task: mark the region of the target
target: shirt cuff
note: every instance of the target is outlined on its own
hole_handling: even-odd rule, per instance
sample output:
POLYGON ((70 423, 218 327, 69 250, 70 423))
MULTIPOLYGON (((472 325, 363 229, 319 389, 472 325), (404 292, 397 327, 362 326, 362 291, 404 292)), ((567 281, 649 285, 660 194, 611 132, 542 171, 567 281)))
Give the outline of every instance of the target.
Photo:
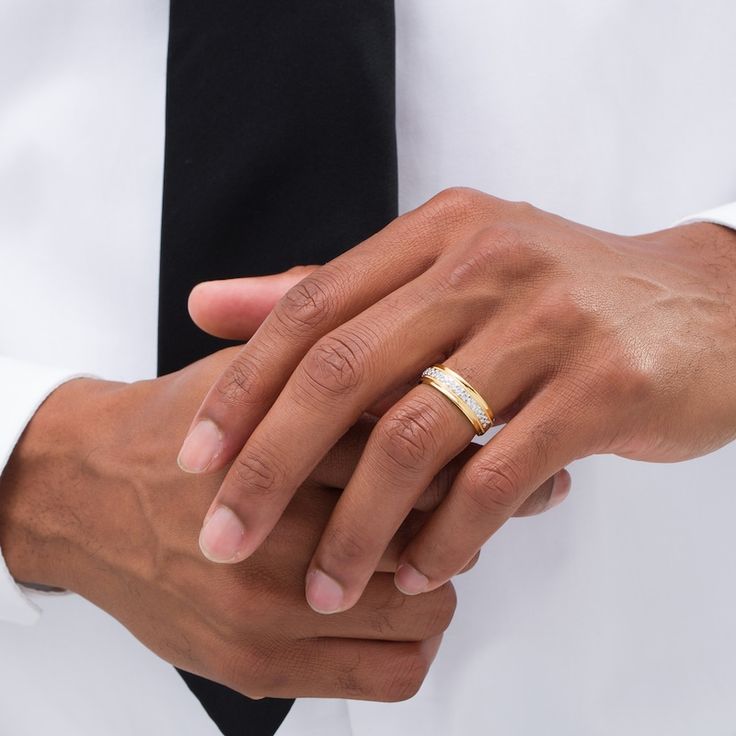
MULTIPOLYGON (((4 469, 24 429, 40 405, 54 389, 71 379, 88 375, 40 365, 0 356, 0 476, 4 469)), ((30 625, 38 620, 42 610, 15 581, 9 571, 0 550, 0 621, 30 625)), ((0 505, 3 497, 0 493, 0 505)))
POLYGON ((698 222, 707 222, 721 225, 736 230, 736 202, 733 202, 689 216, 675 223, 676 226, 698 222))

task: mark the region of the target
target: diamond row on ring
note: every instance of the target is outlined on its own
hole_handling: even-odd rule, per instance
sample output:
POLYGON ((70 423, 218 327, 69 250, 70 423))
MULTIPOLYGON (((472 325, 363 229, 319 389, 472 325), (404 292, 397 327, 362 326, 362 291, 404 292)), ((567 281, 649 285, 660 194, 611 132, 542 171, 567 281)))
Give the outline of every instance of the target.
POLYGON ((480 423, 484 432, 492 426, 492 422, 486 411, 468 391, 461 382, 437 368, 433 367, 429 367, 421 373, 422 378, 429 377, 441 383, 455 395, 459 398, 471 409, 480 423))

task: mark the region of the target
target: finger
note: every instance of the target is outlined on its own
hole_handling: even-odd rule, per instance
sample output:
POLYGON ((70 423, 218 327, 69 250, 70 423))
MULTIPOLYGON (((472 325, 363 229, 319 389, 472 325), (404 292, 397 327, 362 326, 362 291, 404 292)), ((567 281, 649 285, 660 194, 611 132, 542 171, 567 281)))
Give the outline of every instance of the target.
POLYGON ((523 502, 521 506, 514 512, 513 517, 523 517, 541 514, 555 507, 563 502, 569 494, 571 483, 571 477, 567 470, 563 469, 547 480, 523 502))
MULTIPOLYGON (((458 464, 449 472, 441 472, 432 482, 415 507, 404 520, 384 551, 376 567, 376 572, 386 572, 395 573, 403 552, 425 524, 430 515, 426 512, 435 508, 445 496, 462 464, 458 464)), ((535 514, 552 507, 557 504, 549 502, 549 493, 543 488, 533 494, 531 498, 539 496, 543 497, 535 506, 538 510, 535 514)), ((325 527, 330 514, 326 514, 318 522, 320 529, 325 527)), ((478 553, 471 562, 460 572, 465 572, 470 569, 477 563, 478 553)), ((481 449, 476 445, 471 445, 474 451, 481 449)), ((339 481, 341 485, 346 485, 348 481, 339 481)), ((466 458, 472 457, 473 452, 468 454, 466 458)), ((337 485, 335 492, 339 492, 337 485)))
MULTIPOLYGON (((532 492, 576 457, 587 454, 590 432, 586 432, 582 419, 570 420, 562 401, 548 388, 537 396, 465 466, 456 478, 449 494, 405 551, 396 575, 396 586, 408 595, 424 592, 444 583, 466 564, 492 534, 519 509, 532 492)), ((558 474, 559 482, 565 483, 565 475, 558 474)))
MULTIPOLYGON (((310 476, 313 481, 341 491, 347 486, 356 468, 376 422, 374 418, 364 415, 355 426, 351 428, 320 462, 310 476)), ((426 512, 434 510, 446 496, 455 478, 461 469, 481 448, 479 444, 472 443, 448 463, 435 475, 414 504, 413 509, 426 512)), ((514 516, 528 516, 538 514, 550 509, 562 502, 570 491, 570 475, 564 470, 559 473, 562 477, 559 484, 554 483, 555 477, 549 479, 533 492, 517 511, 514 516)))
POLYGON ((436 276, 416 280, 390 298, 382 300, 317 343, 302 360, 268 413, 251 435, 230 469, 207 516, 200 540, 203 553, 213 561, 236 562, 244 559, 256 549, 273 527, 296 490, 310 474, 319 461, 361 415, 364 408, 391 389, 415 377, 442 345, 453 341, 469 327, 474 317, 456 301, 445 306, 438 315, 427 294, 438 288, 436 276), (295 441, 295 428, 303 434, 295 441), (390 365, 385 359, 393 355, 390 365))
POLYGON ((427 513, 415 510, 410 512, 395 534, 384 551, 376 567, 376 572, 395 573, 398 567, 401 558, 405 550, 424 525, 429 517, 427 513))
POLYGON ((390 641, 420 641, 441 634, 449 625, 456 607, 456 595, 452 585, 446 585, 424 596, 408 599, 394 586, 393 573, 376 573, 371 580, 360 603, 348 611, 333 617, 322 616, 309 609, 303 602, 298 606, 294 604, 293 615, 285 624, 290 631, 310 636, 338 636, 342 638, 372 639, 390 641))
POLYGON ((208 394, 193 421, 179 456, 179 465, 188 472, 216 471, 226 466, 239 452, 307 351, 320 338, 426 271, 436 258, 445 243, 471 224, 466 211, 461 219, 453 201, 445 197, 437 197, 417 210, 400 217, 378 233, 307 276, 293 287, 280 299, 240 354, 222 374, 208 394))
POLYGON ((310 475, 310 479, 322 485, 341 490, 346 486, 357 464, 372 430, 377 420, 373 417, 364 414, 338 441, 324 456, 319 462, 310 475))
POLYGON ((459 572, 458 574, 463 574, 468 571, 472 569, 477 563, 480 557, 480 550, 471 559, 459 572))
MULTIPOLYGON (((429 515, 425 512, 434 509, 447 494, 455 477, 463 465, 481 448, 474 444, 435 476, 416 504, 415 509, 406 517, 383 553, 376 568, 378 572, 395 572, 401 554, 425 523, 429 515)), ((365 417, 343 437, 314 470, 310 477, 310 481, 333 488, 339 494, 348 483, 363 450, 371 430, 375 425, 375 420, 365 417)), ((316 522, 317 527, 323 529, 329 518, 328 512, 316 522)), ((544 498, 537 504, 539 508, 548 501, 549 494, 540 489, 544 498)))
MULTIPOLYGON (((381 416, 399 400, 415 387, 416 383, 416 376, 412 376, 412 380, 392 389, 372 404, 366 411, 373 416, 377 418, 381 416)), ((438 354, 437 362, 443 357, 438 354)))
MULTIPOLYGON (((454 480, 464 465, 480 450, 481 446, 474 443, 464 450, 441 469, 414 504, 414 509, 426 512, 434 510, 448 494, 454 480)), ((560 473, 548 479, 538 488, 531 495, 514 514, 515 517, 537 515, 553 508, 563 502, 568 497, 571 486, 571 479, 567 470, 561 470, 560 473)))
MULTIPOLYGON (((348 484, 378 420, 366 414, 353 426, 321 460, 310 475, 311 481, 342 491, 348 484)), ((464 464, 480 449, 480 445, 471 444, 435 475, 416 502, 414 508, 421 511, 432 511, 448 493, 454 479, 464 464)), ((539 498, 538 507, 544 505, 550 496, 546 487, 542 487, 532 498, 539 498)))
POLYGON ((264 276, 237 278, 204 282, 196 285, 190 294, 188 303, 189 313, 194 322, 204 331, 217 337, 242 341, 249 340, 280 298, 291 288, 319 266, 314 266, 297 266, 282 273, 264 276))
MULTIPOLYGON (((416 503, 432 480, 473 438, 475 429, 463 412, 446 396, 434 387, 422 384, 413 389, 378 421, 351 479, 340 498, 320 542, 307 575, 307 600, 314 609, 322 613, 331 613, 347 609, 358 600, 386 546, 405 516, 416 503)), ((461 375, 502 415, 521 397, 539 382, 543 371, 542 365, 529 360, 519 360, 518 350, 498 350, 483 337, 469 342, 443 363, 461 375)), ((499 346, 505 343, 499 327, 499 346)))
MULTIPOLYGON (((273 663, 267 671, 260 667, 257 689, 248 684, 240 687, 237 679, 223 683, 252 697, 268 697, 291 698, 301 697, 342 698, 388 702, 406 700, 418 692, 427 674, 441 642, 441 636, 421 642, 393 642, 332 638, 304 640, 278 651, 278 663, 273 663)), ((245 660, 234 670, 249 674, 253 669, 253 661, 245 660)))
MULTIPOLYGON (((302 485, 292 501, 287 512, 291 516, 292 524, 279 524, 254 556, 253 563, 257 565, 264 555, 276 558, 288 566, 293 578, 298 581, 295 595, 303 602, 303 580, 307 570, 308 563, 315 550, 321 534, 326 525, 340 492, 338 489, 327 487, 311 478, 302 485), (294 546, 298 543, 298 549, 294 546)), ((377 568, 378 572, 395 572, 399 558, 409 543, 416 535, 428 517, 426 513, 414 510, 406 519, 385 552, 377 568)), ((233 574, 230 567, 219 570, 215 568, 213 575, 233 574)))

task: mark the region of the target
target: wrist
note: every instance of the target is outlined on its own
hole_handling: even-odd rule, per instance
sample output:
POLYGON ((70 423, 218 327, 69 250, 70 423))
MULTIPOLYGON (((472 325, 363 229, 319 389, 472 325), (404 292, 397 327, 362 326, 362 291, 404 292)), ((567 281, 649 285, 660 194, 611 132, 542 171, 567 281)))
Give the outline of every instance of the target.
POLYGON ((700 247, 722 249, 726 249, 723 254, 730 257, 736 255, 736 230, 716 223, 704 221, 700 222, 691 222, 638 237, 648 240, 666 242, 670 247, 687 248, 700 247))
POLYGON ((702 273, 712 285, 715 292, 725 295, 736 293, 736 230, 719 224, 704 221, 683 224, 668 229, 639 236, 634 236, 645 242, 648 248, 659 248, 662 258, 670 260, 675 256, 687 270, 702 273))
POLYGON ((81 567, 81 558, 88 543, 84 498, 91 491, 88 481, 90 461, 104 421, 104 404, 120 384, 91 379, 75 379, 64 384, 51 393, 39 408, 25 429, 0 477, 0 545, 10 572, 18 582, 62 588, 72 588, 81 567))

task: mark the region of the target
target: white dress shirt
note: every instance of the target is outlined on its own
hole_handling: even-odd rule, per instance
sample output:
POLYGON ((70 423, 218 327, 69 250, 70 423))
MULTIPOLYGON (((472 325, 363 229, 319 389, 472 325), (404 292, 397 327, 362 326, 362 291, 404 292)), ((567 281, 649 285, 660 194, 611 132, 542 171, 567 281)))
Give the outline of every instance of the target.
MULTIPOLYGON (((538 518, 511 521, 487 546, 476 569, 457 580, 460 607, 422 692, 404 704, 299 699, 281 729, 280 736, 437 736, 554 734, 580 736, 733 734, 736 727, 736 542, 733 535, 735 446, 678 465, 652 465, 603 456, 573 465, 573 493, 562 506, 538 518)), ((446 186, 465 185, 539 206, 604 230, 633 233, 667 227, 684 216, 736 200, 736 2, 726 0, 397 0, 398 129, 401 209, 411 208, 446 186)), ((155 375, 159 235, 163 154, 167 3, 162 0, 2 0, 0 18, 0 470, 35 408, 58 383, 79 372, 128 381, 155 375)), ((0 736, 214 736, 219 732, 174 669, 144 648, 116 621, 78 596, 45 594, 18 589, 0 559, 0 736)), ((736 227, 736 204, 697 217, 736 227)))

